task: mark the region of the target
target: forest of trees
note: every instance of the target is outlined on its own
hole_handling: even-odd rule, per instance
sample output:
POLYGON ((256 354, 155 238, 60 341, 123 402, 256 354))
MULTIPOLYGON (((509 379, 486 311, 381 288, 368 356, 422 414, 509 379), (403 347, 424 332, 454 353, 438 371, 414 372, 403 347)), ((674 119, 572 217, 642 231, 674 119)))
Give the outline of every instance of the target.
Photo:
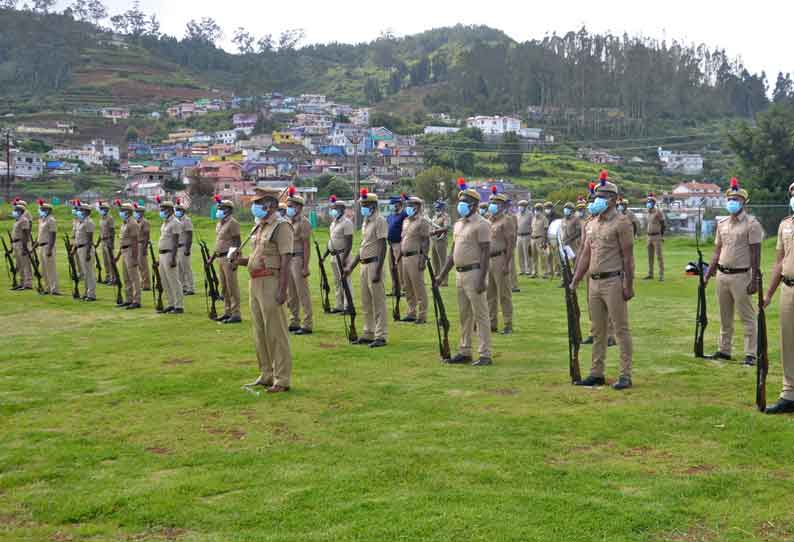
MULTIPOLYGON (((482 26, 454 26, 401 37, 386 32, 370 43, 299 45, 306 35, 299 29, 286 30, 279 35, 257 36, 241 27, 227 35, 237 51, 232 54, 219 47, 225 32, 212 17, 187 21, 183 37, 163 35, 156 15, 143 12, 136 0, 126 12, 110 14, 100 0, 75 0, 61 13, 51 13, 55 0, 38 0, 18 10, 18 0, 0 0, 0 92, 43 93, 57 91, 67 85, 73 68, 80 60, 80 51, 112 30, 163 59, 184 67, 210 83, 223 86, 244 95, 276 90, 284 92, 321 91, 340 78, 359 82, 354 96, 334 96, 372 105, 406 88, 433 85, 423 105, 435 112, 527 115, 530 106, 538 123, 598 123, 600 118, 645 122, 657 120, 706 119, 724 116, 751 117, 768 107, 766 73, 754 73, 720 49, 620 35, 590 33, 586 29, 519 43, 500 31, 482 26)), ((791 76, 780 73, 775 84, 775 101, 785 101, 794 94, 791 76)))

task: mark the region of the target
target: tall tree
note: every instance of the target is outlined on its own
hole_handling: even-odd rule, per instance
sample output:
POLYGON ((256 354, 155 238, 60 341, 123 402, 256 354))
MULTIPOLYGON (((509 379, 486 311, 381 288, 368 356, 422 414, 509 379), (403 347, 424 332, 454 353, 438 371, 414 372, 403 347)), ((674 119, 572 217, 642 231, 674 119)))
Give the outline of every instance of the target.
POLYGON ((100 21, 104 20, 108 16, 108 12, 106 7, 101 0, 89 0, 88 5, 89 18, 95 25, 99 25, 100 21))
POLYGON ((232 41, 237 47, 240 54, 250 54, 254 52, 253 44, 254 46, 255 37, 243 28, 243 27, 239 27, 234 31, 234 35, 232 41))
POLYGON ((373 104, 378 102, 382 100, 383 96, 377 79, 373 78, 368 78, 365 83, 364 88, 364 92, 366 99, 369 104, 373 104))
POLYGON ((41 13, 48 13, 56 3, 56 0, 32 0, 32 7, 33 11, 41 13))
POLYGON ((214 45, 222 36, 222 29, 214 19, 210 17, 203 17, 199 22, 192 19, 187 23, 185 38, 190 41, 204 43, 214 45))
POLYGON ((516 133, 511 132, 505 134, 500 145, 499 160, 505 164, 505 170, 507 175, 516 176, 520 175, 522 159, 520 140, 516 133))

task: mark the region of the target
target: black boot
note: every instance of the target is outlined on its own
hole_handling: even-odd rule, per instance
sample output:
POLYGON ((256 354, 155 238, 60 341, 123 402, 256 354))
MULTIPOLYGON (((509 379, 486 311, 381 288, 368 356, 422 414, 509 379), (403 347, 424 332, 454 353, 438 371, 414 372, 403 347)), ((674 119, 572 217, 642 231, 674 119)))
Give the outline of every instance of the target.
POLYGON ((585 379, 576 383, 576 385, 588 387, 601 386, 605 385, 605 377, 597 377, 590 375, 585 379))

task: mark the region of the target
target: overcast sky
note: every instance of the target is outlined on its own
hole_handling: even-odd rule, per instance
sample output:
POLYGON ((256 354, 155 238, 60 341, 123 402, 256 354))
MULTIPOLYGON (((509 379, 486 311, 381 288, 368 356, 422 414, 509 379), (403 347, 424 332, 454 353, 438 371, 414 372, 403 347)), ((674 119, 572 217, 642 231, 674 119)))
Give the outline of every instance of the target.
MULTIPOLYGON (((794 72, 790 34, 794 3, 784 0, 756 0, 752 2, 730 2, 711 0, 669 0, 656 2, 619 0, 573 0, 549 2, 506 0, 489 0, 484 2, 437 0, 358 0, 274 2, 247 0, 141 0, 142 10, 158 14, 164 33, 182 37, 186 21, 192 18, 214 17, 225 31, 225 48, 233 50, 229 42, 236 27, 243 26, 257 36, 293 28, 304 28, 307 37, 304 43, 337 41, 352 43, 372 40, 387 28, 399 36, 459 23, 488 25, 502 30, 519 42, 555 32, 559 34, 585 26, 592 31, 636 34, 723 47, 732 57, 740 56, 751 71, 765 70, 772 86, 778 71, 794 72)), ((133 1, 107 0, 112 14, 124 11, 133 1)))

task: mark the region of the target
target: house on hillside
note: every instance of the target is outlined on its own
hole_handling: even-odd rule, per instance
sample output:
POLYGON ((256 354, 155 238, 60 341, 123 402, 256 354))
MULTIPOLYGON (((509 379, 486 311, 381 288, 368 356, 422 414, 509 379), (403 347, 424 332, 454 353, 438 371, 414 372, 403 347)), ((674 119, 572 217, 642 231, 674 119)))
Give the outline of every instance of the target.
POLYGON ((129 109, 125 108, 117 107, 106 107, 101 109, 101 115, 103 118, 110 119, 116 121, 130 118, 130 113, 129 109))
POLYGON ((610 165, 618 165, 623 164, 624 160, 622 156, 610 154, 607 150, 587 148, 580 148, 577 152, 577 158, 581 160, 585 160, 595 164, 610 165))
POLYGON ((252 133, 256 125, 258 118, 256 114, 237 113, 233 115, 232 122, 235 130, 240 131, 248 135, 252 133))
POLYGON ((424 135, 450 135, 459 132, 460 128, 456 127, 440 126, 426 126, 424 129, 424 135))
POLYGON ((688 175, 697 175, 702 174, 704 167, 704 161, 702 155, 695 153, 681 153, 665 150, 660 146, 657 152, 659 160, 662 164, 663 170, 669 173, 680 173, 688 175))
POLYGON ((722 208, 727 204, 727 199, 723 190, 717 185, 713 183, 693 181, 681 183, 675 187, 671 192, 663 195, 663 202, 672 207, 685 208, 722 208))
POLYGON ((15 177, 24 178, 37 178, 43 174, 45 167, 45 163, 41 156, 35 153, 25 152, 19 152, 12 156, 12 165, 15 177))
POLYGON ((476 116, 467 118, 466 125, 470 128, 479 128, 484 134, 495 135, 503 135, 507 133, 518 133, 521 127, 521 121, 517 118, 505 116, 476 116))

